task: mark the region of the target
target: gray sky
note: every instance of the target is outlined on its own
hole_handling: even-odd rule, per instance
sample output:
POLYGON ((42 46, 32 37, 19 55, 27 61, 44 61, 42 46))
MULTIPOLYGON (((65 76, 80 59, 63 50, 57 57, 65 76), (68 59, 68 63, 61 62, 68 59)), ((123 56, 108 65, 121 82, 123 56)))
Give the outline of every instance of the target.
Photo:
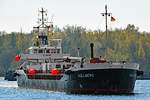
POLYGON ((141 29, 139 30, 141 31, 145 31, 150 32, 150 12, 149 14, 150 6, 150 0, 0 0, 0 31, 6 30, 4 31, 9 32, 15 31, 18 32, 20 31, 20 27, 22 27, 23 32, 29 32, 31 31, 33 26, 36 25, 38 8, 45 7, 48 11, 49 18, 52 15, 54 15, 54 25, 56 25, 61 28, 66 25, 76 25, 85 27, 88 29, 93 29, 91 30, 98 29, 105 30, 105 23, 104 17, 102 17, 100 13, 104 12, 104 7, 107 2, 108 6, 108 11, 112 13, 114 18, 116 19, 116 22, 110 22, 108 25, 109 29, 112 28, 112 29, 117 28, 124 28, 129 24, 133 24, 141 29))

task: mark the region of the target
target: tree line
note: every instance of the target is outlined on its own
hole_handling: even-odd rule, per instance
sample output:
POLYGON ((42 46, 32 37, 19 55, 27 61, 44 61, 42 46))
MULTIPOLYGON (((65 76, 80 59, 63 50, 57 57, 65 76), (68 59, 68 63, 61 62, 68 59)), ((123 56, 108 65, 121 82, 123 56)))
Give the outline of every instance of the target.
MULTIPOLYGON (((54 29, 54 32, 52 36, 54 38, 62 38, 62 43, 63 53, 68 53, 72 55, 73 56, 77 56, 77 52, 79 47, 80 49, 80 56, 88 58, 87 59, 87 61, 90 57, 90 43, 94 43, 94 56, 97 57, 101 57, 99 56, 105 57, 106 53, 106 49, 107 51, 107 58, 112 61, 126 61, 139 63, 142 70, 146 72, 150 72, 150 33, 146 32, 139 32, 139 29, 133 25, 128 24, 126 28, 122 29, 117 28, 113 30, 108 30, 107 38, 106 36, 106 32, 104 32, 100 30, 96 30, 92 31, 93 30, 88 30, 85 28, 81 26, 66 26, 61 29, 56 26, 54 29)), ((7 34, 5 31, 1 31, 0 34, 0 73, 1 77, 6 71, 11 70, 15 70, 18 64, 14 61, 14 57, 17 55, 21 53, 26 53, 28 52, 28 48, 33 45, 33 37, 36 35, 32 32, 28 34, 16 32, 12 32, 11 34, 7 34)))

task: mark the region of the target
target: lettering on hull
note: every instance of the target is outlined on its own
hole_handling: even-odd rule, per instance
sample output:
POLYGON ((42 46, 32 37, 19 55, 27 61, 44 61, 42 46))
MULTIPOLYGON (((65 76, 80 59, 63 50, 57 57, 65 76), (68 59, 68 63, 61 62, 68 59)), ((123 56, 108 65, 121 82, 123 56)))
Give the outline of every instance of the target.
POLYGON ((94 78, 94 74, 90 73, 86 73, 88 74, 78 74, 77 76, 80 78, 87 78, 91 77, 94 78))

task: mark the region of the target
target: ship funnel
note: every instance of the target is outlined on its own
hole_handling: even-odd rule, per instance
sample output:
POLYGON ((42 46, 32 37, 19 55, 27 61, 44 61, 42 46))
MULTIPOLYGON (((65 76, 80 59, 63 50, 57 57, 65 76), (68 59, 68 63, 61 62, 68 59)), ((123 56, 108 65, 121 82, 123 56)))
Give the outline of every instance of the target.
POLYGON ((94 54, 93 50, 94 44, 92 43, 90 44, 91 50, 91 58, 94 58, 94 54))

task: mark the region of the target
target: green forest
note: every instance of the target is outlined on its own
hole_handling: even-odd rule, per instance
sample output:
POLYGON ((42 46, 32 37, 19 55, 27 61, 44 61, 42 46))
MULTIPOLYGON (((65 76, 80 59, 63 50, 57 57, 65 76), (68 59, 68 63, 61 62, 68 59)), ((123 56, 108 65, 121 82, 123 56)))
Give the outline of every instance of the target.
MULTIPOLYGON (((54 30, 54 34, 51 36, 54 38, 61 38, 63 39, 62 44, 64 54, 65 53, 69 53, 73 56, 77 56, 77 48, 80 48, 80 56, 85 57, 88 59, 90 58, 90 42, 94 43, 94 56, 96 57, 105 56, 106 46, 106 42, 107 44, 107 57, 112 61, 124 61, 135 62, 140 64, 140 68, 146 72, 150 72, 150 33, 144 32, 139 32, 139 28, 134 26, 134 25, 129 24, 126 28, 122 29, 120 29, 108 30, 107 39, 106 37, 106 33, 100 30, 98 30, 92 31, 80 26, 65 26, 65 27, 61 29, 56 26, 55 26, 54 30)), ((29 33, 17 32, 13 32, 9 34, 4 31, 1 31, 0 34, 0 75, 3 76, 6 71, 11 70, 15 70, 18 64, 14 61, 14 57, 19 54, 28 52, 28 48, 33 45, 33 38, 35 34, 33 32, 29 33)))

